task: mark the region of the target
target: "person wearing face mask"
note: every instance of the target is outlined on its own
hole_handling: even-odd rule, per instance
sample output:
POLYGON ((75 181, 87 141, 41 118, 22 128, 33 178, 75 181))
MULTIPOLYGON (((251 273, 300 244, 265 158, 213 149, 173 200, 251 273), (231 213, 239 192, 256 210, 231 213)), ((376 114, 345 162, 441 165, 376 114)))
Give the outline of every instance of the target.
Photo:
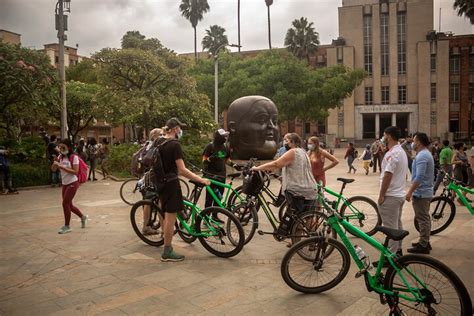
POLYGON ((317 182, 322 181, 323 185, 326 186, 326 181, 325 172, 330 169, 336 166, 339 162, 336 157, 335 157, 325 150, 320 147, 319 137, 313 136, 308 139, 308 155, 310 159, 312 172, 313 176, 317 182), (332 161, 329 165, 325 167, 325 159, 332 161))
MULTIPOLYGON (((226 146, 226 142, 230 133, 222 129, 218 129, 214 134, 213 142, 205 146, 202 157, 204 176, 225 183, 226 175, 226 164, 239 170, 239 166, 231 161, 230 152, 226 146)), ((210 193, 206 191, 206 198, 205 207, 216 205, 210 193)), ((223 195, 224 187, 211 185, 211 187, 218 197, 223 195)))
POLYGON ((68 138, 61 141, 59 146, 60 154, 58 158, 51 167, 52 171, 56 171, 59 170, 62 178, 62 196, 63 200, 62 202, 65 224, 59 229, 58 233, 63 234, 71 232, 70 224, 71 214, 72 213, 76 214, 81 220, 81 224, 82 228, 85 228, 88 217, 81 212, 77 207, 73 205, 73 199, 79 187, 79 183, 77 175, 79 171, 79 158, 73 151, 72 143, 68 138))
POLYGON ((413 141, 412 137, 408 136, 402 144, 401 146, 402 148, 405 152, 407 156, 408 162, 408 167, 410 171, 410 173, 412 172, 413 154, 413 141))
POLYGON ((371 146, 370 149, 372 156, 372 160, 373 172, 374 174, 377 170, 377 165, 379 170, 381 170, 381 164, 383 156, 384 150, 384 146, 383 141, 379 140, 379 138, 376 138, 374 142, 371 146))
MULTIPOLYGON (((284 155, 273 161, 251 168, 255 171, 271 171, 283 168, 282 173, 282 190, 289 206, 286 212, 295 212, 298 214, 310 209, 314 206, 316 194, 316 181, 313 176, 311 170, 311 164, 305 151, 302 147, 302 139, 295 133, 286 134, 284 141, 288 149, 284 155)), ((288 228, 291 227, 291 223, 282 220, 279 227, 275 233, 280 236, 286 236, 288 228)), ((286 213, 284 218, 289 218, 286 213)))
MULTIPOLYGON (((155 143, 159 147, 163 168, 164 174, 174 174, 183 176, 187 178, 201 183, 205 185, 211 185, 208 179, 202 178, 187 169, 184 163, 182 149, 178 140, 183 134, 182 127, 187 126, 175 118, 171 118, 166 122, 166 126, 163 128, 165 134, 163 138, 158 139, 155 143)), ((176 222, 176 213, 184 210, 181 188, 179 183, 178 177, 168 182, 166 184, 160 193, 161 208, 165 214, 163 222, 164 244, 164 250, 160 261, 169 261, 174 262, 184 260, 184 256, 174 251, 172 245, 172 240, 174 232, 174 226, 176 222)))
POLYGON ((406 195, 406 201, 412 202, 415 215, 415 220, 418 224, 420 229, 420 236, 419 241, 412 244, 413 247, 406 250, 410 253, 415 253, 430 254, 431 246, 429 241, 431 228, 431 217, 429 213, 431 200, 433 196, 434 176, 434 161, 433 157, 428 149, 430 142, 428 136, 424 133, 416 133, 413 140, 413 145, 416 155, 412 167, 412 184, 406 195))
MULTIPOLYGON (((465 151, 466 149, 465 145, 461 142, 454 145, 454 149, 455 149, 452 160, 453 166, 454 164, 453 175, 456 180, 461 181, 465 185, 469 185, 469 178, 468 171, 469 163, 467 155, 465 151)), ((468 192, 463 192, 463 195, 466 196, 468 192)), ((471 200, 466 197, 469 202, 473 202, 471 200)), ((458 198, 458 202, 462 205, 462 203, 458 198)))

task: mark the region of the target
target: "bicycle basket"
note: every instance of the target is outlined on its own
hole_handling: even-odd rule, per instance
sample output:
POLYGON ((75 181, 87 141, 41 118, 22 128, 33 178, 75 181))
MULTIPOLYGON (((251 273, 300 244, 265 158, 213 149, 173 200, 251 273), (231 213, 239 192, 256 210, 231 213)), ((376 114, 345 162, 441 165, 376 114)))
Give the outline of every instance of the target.
POLYGON ((246 175, 243 181, 242 192, 247 195, 250 196, 255 196, 257 195, 263 190, 265 183, 264 179, 261 172, 253 172, 253 173, 246 175))

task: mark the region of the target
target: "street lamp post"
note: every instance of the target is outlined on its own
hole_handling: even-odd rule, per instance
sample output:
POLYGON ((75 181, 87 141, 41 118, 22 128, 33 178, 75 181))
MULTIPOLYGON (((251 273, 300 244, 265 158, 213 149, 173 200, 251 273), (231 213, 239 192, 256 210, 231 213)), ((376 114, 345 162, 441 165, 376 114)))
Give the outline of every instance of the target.
POLYGON ((59 64, 59 74, 61 86, 60 94, 62 107, 61 108, 61 130, 60 134, 62 139, 67 138, 67 133, 68 129, 67 124, 67 115, 66 96, 65 75, 64 52, 64 41, 67 40, 67 35, 64 33, 67 29, 67 15, 64 15, 65 12, 70 12, 70 0, 58 0, 55 12, 56 30, 58 30, 59 48, 59 54, 58 58, 59 64))
POLYGON ((219 51, 223 48, 227 46, 234 47, 241 47, 240 45, 232 44, 223 44, 217 48, 214 54, 214 82, 215 87, 214 88, 215 103, 214 108, 214 115, 215 121, 218 125, 219 122, 218 117, 218 57, 219 51))

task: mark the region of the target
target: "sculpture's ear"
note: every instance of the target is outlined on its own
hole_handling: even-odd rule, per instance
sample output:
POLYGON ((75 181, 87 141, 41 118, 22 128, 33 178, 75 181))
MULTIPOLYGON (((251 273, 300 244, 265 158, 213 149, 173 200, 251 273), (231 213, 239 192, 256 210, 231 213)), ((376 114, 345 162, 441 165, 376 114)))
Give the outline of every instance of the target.
POLYGON ((228 128, 231 133, 235 133, 236 123, 235 121, 229 121, 228 124, 228 128))

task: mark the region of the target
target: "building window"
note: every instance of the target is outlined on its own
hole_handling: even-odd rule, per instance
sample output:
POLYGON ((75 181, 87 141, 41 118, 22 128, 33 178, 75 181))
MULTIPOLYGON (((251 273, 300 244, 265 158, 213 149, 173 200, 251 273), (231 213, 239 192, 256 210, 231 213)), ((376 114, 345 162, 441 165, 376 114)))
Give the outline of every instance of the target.
POLYGON ((459 74, 460 70, 460 55, 451 55, 450 60, 450 74, 459 74))
POLYGON ((367 72, 369 76, 372 75, 372 16, 368 15, 367 15, 363 17, 363 26, 364 48, 364 68, 366 72, 367 72))
POLYGON ((450 102, 453 103, 458 103, 459 101, 459 84, 457 83, 451 83, 450 86, 450 102))
POLYGON ((398 100, 399 104, 406 104, 407 102, 407 97, 406 86, 402 85, 404 86, 398 86, 398 100))
POLYGON ((59 57, 57 56, 55 56, 55 63, 59 63, 59 57))
POLYGON ((381 103, 384 105, 388 105, 390 102, 390 91, 388 86, 385 86, 381 88, 381 103))
POLYGON ((380 15, 380 25, 381 47, 381 75, 384 76, 389 75, 389 19, 389 15, 385 13, 384 13, 380 15))
POLYGON ((365 87, 365 104, 368 105, 372 105, 373 103, 373 88, 371 87, 365 87))
POLYGON ((435 103, 436 101, 436 83, 431 83, 431 102, 435 103))
POLYGON ((431 72, 436 72, 436 54, 431 54, 430 58, 430 62, 431 72))
POLYGON ((469 70, 471 74, 474 73, 474 54, 470 54, 469 61, 469 70))
POLYGON ((406 14, 404 13, 399 13, 397 16, 397 43, 398 65, 398 73, 401 74, 405 74, 406 72, 406 14))

